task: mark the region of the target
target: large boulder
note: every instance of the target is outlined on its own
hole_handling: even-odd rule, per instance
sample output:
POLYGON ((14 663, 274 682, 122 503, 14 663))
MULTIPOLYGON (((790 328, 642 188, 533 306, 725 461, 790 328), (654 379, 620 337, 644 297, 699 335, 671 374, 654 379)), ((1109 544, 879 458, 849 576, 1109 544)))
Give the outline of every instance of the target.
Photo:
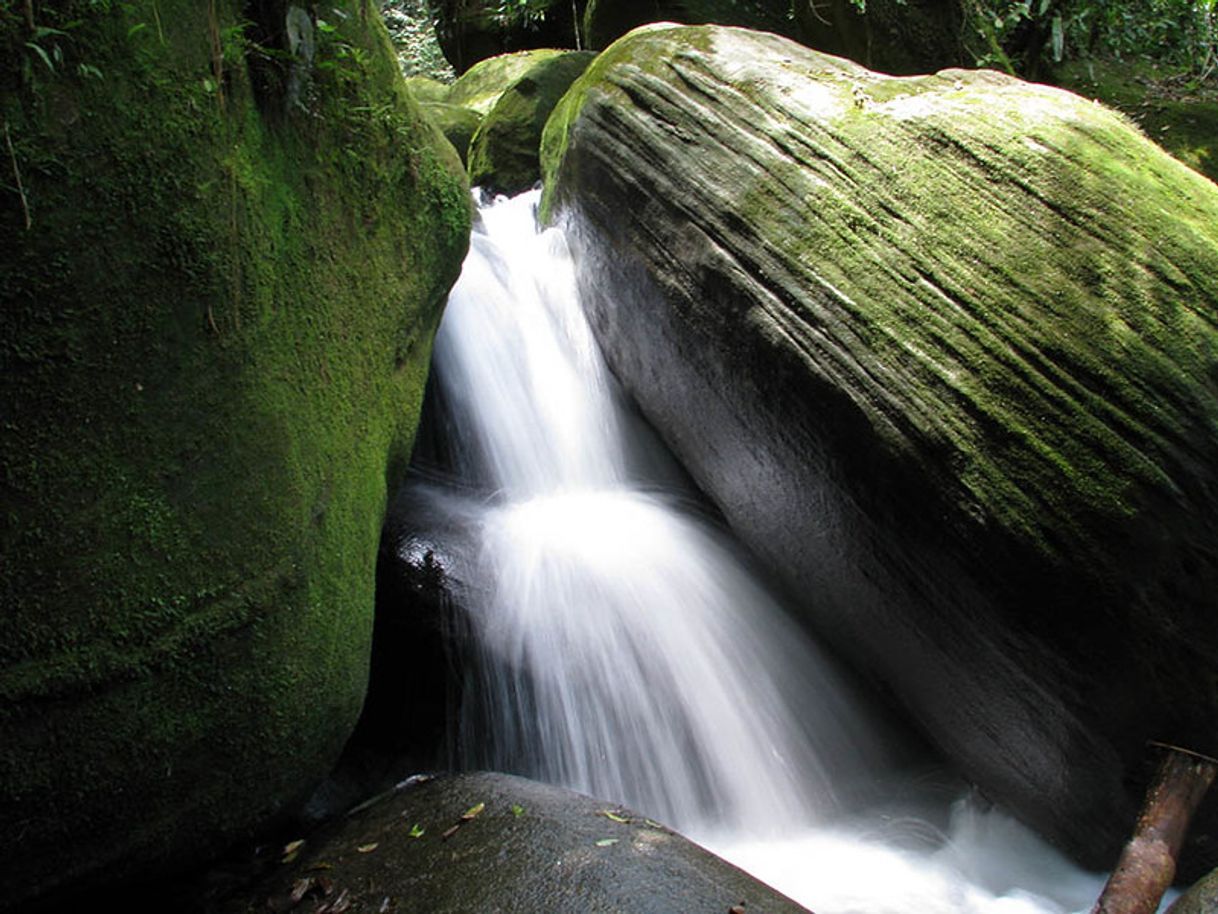
POLYGON ((595 56, 593 52, 573 51, 543 59, 532 66, 501 95, 472 138, 468 152, 468 170, 471 184, 485 187, 493 192, 511 195, 528 189, 540 179, 539 147, 542 131, 551 112, 571 84, 587 67, 595 56))
POLYGON ((739 908, 755 914, 801 914, 805 909, 676 833, 633 812, 570 791, 503 774, 477 773, 408 783, 353 812, 331 828, 307 838, 290 863, 254 889, 248 890, 220 908, 227 914, 250 914, 293 908, 292 899, 306 899, 310 907, 352 911, 409 910, 440 914, 503 911, 663 914, 679 911, 725 912, 739 908))
POLYGON ((0 35, 4 130, 13 181, 0 220, 0 393, 5 415, 0 451, 0 837, 0 906, 21 906, 63 885, 124 877, 149 866, 198 859, 260 824, 323 777, 351 731, 364 699, 373 619, 374 573, 387 487, 406 467, 424 385, 433 330, 467 244, 470 212, 461 166, 405 91, 382 25, 364 3, 346 2, 324 21, 282 2, 134 0, 125 4, 38 5, 34 29, 8 11, 0 35))
POLYGON ((469 108, 484 116, 490 112, 504 92, 533 67, 547 60, 562 56, 566 52, 555 48, 541 48, 504 54, 483 60, 462 75, 451 87, 446 99, 447 103, 469 108))
POLYGON ((542 142, 549 215, 569 226, 590 317, 614 371, 735 529, 802 602, 807 621, 881 682, 982 789, 1095 865, 1108 865, 1133 819, 1149 739, 1216 753, 1218 705, 1218 288, 1218 188, 1161 152, 1117 114, 1071 94, 988 72, 950 71, 908 79, 885 77, 770 35, 716 27, 653 26, 632 33, 598 57, 554 111, 542 142))

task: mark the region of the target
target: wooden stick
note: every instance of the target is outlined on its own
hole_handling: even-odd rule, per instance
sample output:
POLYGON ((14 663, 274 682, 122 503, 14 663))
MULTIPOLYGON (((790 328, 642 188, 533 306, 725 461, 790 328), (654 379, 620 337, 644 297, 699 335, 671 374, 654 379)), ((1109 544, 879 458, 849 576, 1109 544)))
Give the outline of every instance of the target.
POLYGON ((28 232, 32 225, 32 221, 28 203, 14 147, 12 142, 7 119, 4 123, 4 131, 7 149, 9 153, 12 165, 23 214, 25 228, 28 232))
POLYGON ((1163 895, 1174 879, 1177 858, 1193 814, 1218 772, 1218 761, 1177 747, 1153 743, 1167 752, 1147 793, 1135 829, 1091 914, 1154 914, 1163 895))

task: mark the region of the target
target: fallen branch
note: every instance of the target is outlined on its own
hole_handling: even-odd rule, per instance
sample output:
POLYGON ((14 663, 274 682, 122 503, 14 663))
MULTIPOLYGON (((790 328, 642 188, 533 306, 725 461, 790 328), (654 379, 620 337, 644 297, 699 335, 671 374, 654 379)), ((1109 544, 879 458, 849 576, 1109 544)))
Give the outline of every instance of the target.
POLYGON ((1177 858, 1193 814, 1218 772, 1218 761, 1178 747, 1153 742, 1153 745, 1167 751, 1147 792, 1135 829, 1091 914, 1155 914, 1163 895, 1174 879, 1177 858))
POLYGON ((10 157, 23 212, 25 228, 27 231, 33 226, 27 198, 23 184, 15 151, 11 138, 8 121, 4 122, 4 129, 6 144, 10 157))

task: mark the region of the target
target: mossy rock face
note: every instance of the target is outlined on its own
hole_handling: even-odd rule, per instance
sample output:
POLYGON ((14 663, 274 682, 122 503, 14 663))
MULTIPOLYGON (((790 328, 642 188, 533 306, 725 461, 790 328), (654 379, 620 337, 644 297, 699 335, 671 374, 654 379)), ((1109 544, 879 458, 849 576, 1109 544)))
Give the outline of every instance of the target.
POLYGON ((447 103, 450 85, 435 79, 423 76, 414 76, 406 79, 405 82, 415 99, 421 104, 428 104, 447 103))
POLYGON ((483 60, 460 77, 452 86, 447 99, 448 103, 469 108, 484 116, 489 113, 503 93, 518 79, 539 63, 563 55, 563 50, 552 48, 543 48, 501 55, 483 60))
POLYGON ((576 32, 583 20, 584 0, 522 0, 505 3, 500 0, 437 0, 432 7, 437 18, 436 32, 443 52, 458 74, 462 74, 480 61, 508 53, 541 48, 561 48, 576 49, 587 45, 582 36, 576 32))
POLYGON ((1151 138, 1176 158, 1218 183, 1218 80, 1198 81, 1189 73, 1141 61, 1096 60, 1070 62, 1057 68, 1053 75, 1056 84, 1087 97, 1093 97, 1123 112, 1151 138))
POLYGON ((526 190, 540 180, 539 148, 542 131, 551 112, 571 84, 587 67, 595 56, 593 52, 573 52, 544 59, 532 66, 502 94, 473 137, 469 147, 469 177, 472 185, 485 187, 492 192, 512 195, 526 190))
POLYGON ((459 164, 405 90, 382 24, 365 4, 349 3, 325 24, 286 4, 261 4, 258 21, 237 1, 137 0, 122 4, 72 3, 38 7, 38 34, 8 9, 1 32, 4 129, 21 176, 21 191, 6 188, 0 226, 0 385, 5 428, 0 449, 0 820, 0 906, 18 905, 60 886, 125 877, 150 865, 199 860, 264 821, 324 775, 357 720, 368 672, 375 564, 388 484, 400 477, 410 454, 435 324, 468 242, 469 196, 459 164), (52 72, 27 40, 58 64, 52 72))
MULTIPOLYGON (((804 600, 809 622, 876 677, 983 790, 1097 866, 1109 866, 1136 809, 1145 743, 1153 738, 1213 754, 1218 707, 1218 271, 1218 188, 1163 153, 1118 114, 1072 94, 982 71, 897 80, 770 36, 729 28, 656 26, 635 31, 602 54, 560 101, 543 134, 544 212, 569 226, 594 327, 613 369, 744 541, 804 600)), ((1203 815, 1197 836, 1214 829, 1203 815)))
POLYGON ((335 826, 307 839, 298 858, 262 885, 221 908, 227 914, 286 909, 294 888, 315 888, 312 897, 347 898, 353 911, 377 911, 388 897, 391 910, 414 910, 446 914, 499 911, 664 914, 679 911, 725 912, 737 905, 757 914, 806 914, 805 909, 747 874, 663 826, 633 812, 566 790, 503 774, 477 773, 435 779, 405 786, 352 813, 335 826))
POLYGON ((467 161, 470 143, 483 121, 483 116, 473 109, 445 103, 423 103, 422 109, 426 116, 438 127, 455 149, 464 165, 467 161))

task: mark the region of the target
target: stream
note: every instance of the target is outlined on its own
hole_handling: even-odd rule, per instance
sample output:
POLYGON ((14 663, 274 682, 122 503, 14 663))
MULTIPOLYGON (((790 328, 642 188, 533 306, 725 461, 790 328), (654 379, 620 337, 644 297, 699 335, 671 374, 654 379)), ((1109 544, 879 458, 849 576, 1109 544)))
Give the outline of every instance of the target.
POLYGON ((1091 909, 1104 877, 1082 871, 917 749, 875 709, 836 664, 792 623, 783 606, 620 392, 600 355, 578 301, 573 264, 561 231, 535 229, 536 191, 483 205, 460 281, 454 289, 436 342, 434 365, 447 451, 456 455, 450 478, 417 480, 415 497, 469 530, 461 571, 463 623, 471 645, 454 749, 461 765, 522 774, 633 807, 685 834, 820 914, 1054 914, 1091 909))

